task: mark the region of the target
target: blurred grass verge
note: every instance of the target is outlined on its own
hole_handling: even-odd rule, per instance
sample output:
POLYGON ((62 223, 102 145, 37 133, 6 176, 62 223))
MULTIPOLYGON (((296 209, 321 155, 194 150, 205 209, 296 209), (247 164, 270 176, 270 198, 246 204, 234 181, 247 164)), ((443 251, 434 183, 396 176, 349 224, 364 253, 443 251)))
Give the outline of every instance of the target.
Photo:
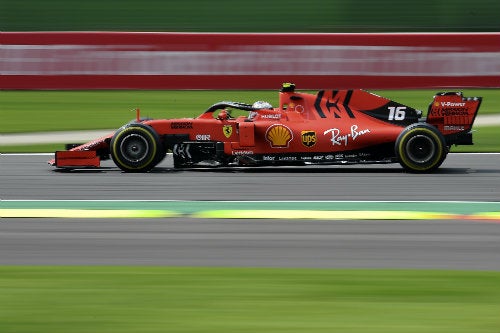
POLYGON ((365 0, 352 1, 346 0, 310 0, 306 2, 297 0, 257 0, 236 2, 228 0, 186 0, 182 1, 164 0, 63 0, 2 0, 0 6, 0 30, 7 31, 155 31, 198 32, 397 32, 416 31, 420 32, 451 31, 459 32, 482 31, 499 31, 500 25, 498 18, 500 3, 496 0, 477 0, 472 3, 468 0, 430 0, 408 1, 382 0, 377 1, 365 0))
POLYGON ((500 326, 500 272, 479 272, 423 270, 381 270, 230 268, 122 267, 86 267, 0 266, 0 331, 4 333, 19 332, 55 333, 60 332, 244 332, 344 332, 359 333, 372 332, 397 333, 412 332, 497 333, 500 326))
MULTIPOLYGON (((216 90, 186 91, 114 91, 0 91, 1 116, 0 134, 17 133, 107 129, 115 129, 135 118, 135 108, 140 107, 142 117, 163 118, 196 117, 214 103, 224 100, 252 103, 257 100, 265 100, 276 106, 278 102, 278 91, 220 91, 216 90)), ((474 145, 453 147, 451 152, 500 152, 500 126, 475 127, 474 145)), ((371 91, 377 94, 416 108, 425 112, 434 95, 439 89, 434 90, 401 90, 371 91)), ((466 97, 483 96, 483 101, 478 115, 500 114, 500 89, 459 89, 466 97)), ((28 145, 0 145, 0 152, 7 153, 20 152, 50 152, 64 148, 63 144, 41 145, 33 143, 28 145)))
MULTIPOLYGON (((0 127, 0 133, 9 133, 109 129, 117 128, 135 117, 135 109, 140 108, 142 117, 165 118, 196 117, 213 104, 225 100, 237 101, 251 104, 258 100, 266 100, 276 107, 278 103, 278 92, 266 90, 258 91, 222 91, 218 90, 182 91, 131 91, 106 91, 0 91, 1 118, 0 127)), ((379 95, 426 112, 429 105, 438 89, 433 90, 405 90, 371 91, 379 95)), ((479 115, 492 114, 500 114, 500 89, 460 89, 466 97, 483 96, 483 101, 479 111, 479 115)))

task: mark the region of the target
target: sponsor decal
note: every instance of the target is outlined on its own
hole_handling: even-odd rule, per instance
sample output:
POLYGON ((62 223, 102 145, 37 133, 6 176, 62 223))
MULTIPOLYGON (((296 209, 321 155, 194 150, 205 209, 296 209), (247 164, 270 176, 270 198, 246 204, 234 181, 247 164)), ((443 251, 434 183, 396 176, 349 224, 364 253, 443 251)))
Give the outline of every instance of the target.
POLYGON ((266 132, 265 137, 270 144, 271 148, 287 148, 292 140, 293 138, 293 134, 291 130, 287 126, 279 124, 276 124, 269 127, 266 132))
POLYGON ((281 119, 281 114, 264 114, 259 118, 266 119, 281 119))
POLYGON ((444 107, 464 107, 466 103, 464 102, 460 102, 462 103, 458 102, 457 103, 446 101, 448 102, 441 102, 441 106, 444 107))
POLYGON ((445 125, 444 128, 445 131, 461 131, 465 130, 465 127, 463 126, 446 125, 445 125))
POLYGON ((283 156, 278 156, 264 155, 262 158, 263 161, 298 161, 299 159, 299 157, 295 156, 291 156, 287 155, 283 156))
POLYGON ((316 164, 342 164, 347 162, 358 161, 366 161, 371 158, 371 154, 363 152, 343 152, 341 153, 334 153, 304 154, 287 154, 265 155, 262 156, 262 161, 284 162, 289 161, 299 161, 307 163, 316 164))
POLYGON ((458 108, 439 108, 436 110, 432 110, 432 115, 439 116, 467 116, 469 115, 468 110, 467 108, 460 108, 456 107, 458 108))
POLYGON ((299 159, 295 156, 278 156, 278 160, 281 161, 296 161, 299 159))
POLYGON ((339 128, 333 128, 328 130, 324 132, 324 135, 331 134, 332 136, 331 141, 333 146, 337 145, 341 145, 347 146, 351 140, 354 141, 359 137, 365 135, 371 131, 368 129, 359 130, 357 125, 352 125, 349 133, 343 134, 339 128))
POLYGON ((446 101, 444 102, 434 102, 433 104, 434 108, 431 111, 431 115, 438 116, 469 116, 469 109, 466 105, 466 102, 454 102, 446 101))
POLYGON ((301 140, 303 145, 307 147, 311 147, 315 145, 317 141, 316 131, 309 130, 307 131, 302 131, 301 134, 301 140))
POLYGON ((208 134, 197 134, 196 136, 196 140, 203 141, 207 141, 211 140, 211 136, 208 134))
POLYGON ((253 151, 247 150, 234 150, 236 151, 232 151, 232 155, 253 155, 254 153, 253 151))
POLYGON ((193 123, 191 122, 172 122, 171 125, 171 129, 192 129, 193 127, 193 123))
POLYGON ((224 134, 226 138, 230 138, 233 132, 233 129, 231 125, 224 125, 222 131, 223 129, 223 134, 224 134))

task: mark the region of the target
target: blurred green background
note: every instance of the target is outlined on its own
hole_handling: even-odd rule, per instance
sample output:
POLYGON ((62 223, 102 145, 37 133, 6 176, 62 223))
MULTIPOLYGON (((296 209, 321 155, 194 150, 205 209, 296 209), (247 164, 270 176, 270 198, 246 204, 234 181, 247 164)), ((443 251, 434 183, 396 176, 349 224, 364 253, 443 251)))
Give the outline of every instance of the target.
MULTIPOLYGON (((209 90, 205 91, 173 90, 164 91, 136 90, 131 91, 121 90, 99 90, 96 91, 0 91, 0 101, 2 118, 10 121, 0 122, 0 133, 16 133, 105 129, 115 129, 126 123, 135 117, 135 109, 140 107, 142 116, 150 118, 171 118, 196 117, 213 104, 219 101, 228 100, 251 103, 257 100, 265 100, 276 106, 278 102, 278 90, 245 91, 209 90)), ((500 152, 499 127, 496 121, 489 126, 474 127, 474 146, 454 146, 451 152, 500 152)), ((437 90, 371 90, 375 93, 423 111, 425 116, 430 103, 437 90)), ((461 89, 466 97, 482 96, 483 100, 479 111, 479 115, 494 115, 500 111, 500 89, 461 89)), ((0 143, 0 152, 48 152, 65 149, 63 143, 18 145, 0 143)))
MULTIPOLYGON (((187 32, 430 32, 500 32, 500 0, 488 0, 466 1, 432 0, 408 1, 384 0, 377 1, 365 0, 352 1, 346 0, 260 0, 240 1, 218 0, 183 0, 0 0, 0 31, 164 31, 187 32)), ((276 95, 275 91, 246 92, 240 91, 232 92, 224 91, 190 92, 104 91, 98 92, 70 91, 52 92, 0 91, 0 111, 3 119, 23 119, 23 122, 0 123, 0 133, 13 133, 60 130, 81 130, 99 128, 115 128, 132 116, 126 110, 139 107, 152 117, 168 117, 195 116, 214 101, 226 99, 237 100, 264 98, 273 99, 276 95)), ((478 131, 474 146, 461 146, 456 151, 500 151, 500 142, 497 137, 500 127, 495 123, 478 131)), ((424 110, 435 90, 381 92, 381 95, 424 110)), ((485 89, 468 93, 485 97, 479 115, 500 113, 500 89, 485 89)), ((52 151, 57 145, 35 145, 7 147, 0 145, 0 152, 23 151, 52 151)))
POLYGON ((38 267, 9 266, 0 268, 0 333, 159 333, 170 332, 189 333, 425 333, 498 333, 500 325, 500 272, 484 272, 409 270, 347 270, 325 269, 223 268, 80 266, 38 267))
MULTIPOLYGON (((499 332, 499 272, 464 272, 401 270, 311 270, 214 268, 86 267, 67 266, 53 267, 0 266, 0 332, 163 332, 167 331, 200 332, 459 332, 499 332)), ((500 0, 455 1, 435 0, 406 1, 336 0, 258 0, 240 1, 218 0, 0 0, 0 31, 155 31, 202 32, 500 32, 500 0)), ((68 91, 10 92, 0 91, 0 133, 116 127, 133 118, 132 108, 141 107, 146 115, 168 117, 180 112, 192 117, 215 101, 226 99, 252 101, 259 95, 272 101, 277 92, 198 92, 186 92, 128 91, 72 92, 68 91)), ((433 95, 430 91, 383 92, 384 96, 424 109, 433 95)), ((478 143, 483 151, 500 150, 498 136, 500 127, 492 126, 478 130, 478 143)), ((496 90, 470 91, 466 94, 486 97, 479 114, 500 112, 500 92, 496 90)), ((0 151, 54 151, 54 145, 0 148, 0 151)))
POLYGON ((376 1, 368 0, 309 0, 305 1, 291 0, 258 0, 242 1, 220 0, 141 0, 0 0, 0 31, 74 31, 97 30, 125 31, 230 32, 395 32, 416 31, 420 32, 443 31, 449 32, 484 31, 500 31, 500 1, 496 0, 431 0, 409 1, 383 0, 376 1))

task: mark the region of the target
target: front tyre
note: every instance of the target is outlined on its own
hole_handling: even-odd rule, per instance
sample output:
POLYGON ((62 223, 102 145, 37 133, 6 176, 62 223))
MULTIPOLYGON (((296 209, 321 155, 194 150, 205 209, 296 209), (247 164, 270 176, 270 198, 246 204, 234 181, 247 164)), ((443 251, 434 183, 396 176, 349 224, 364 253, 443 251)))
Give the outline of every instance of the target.
POLYGON ((160 162, 165 157, 165 150, 159 139, 158 134, 150 127, 143 124, 129 124, 116 132, 110 142, 110 150, 112 158, 116 165, 125 172, 146 172, 150 170, 160 162))
POLYGON ((448 151, 444 137, 435 127, 426 123, 417 123, 407 127, 401 132, 396 141, 395 146, 396 155, 401 165, 408 171, 416 173, 424 173, 433 171, 441 165, 445 158, 448 151))

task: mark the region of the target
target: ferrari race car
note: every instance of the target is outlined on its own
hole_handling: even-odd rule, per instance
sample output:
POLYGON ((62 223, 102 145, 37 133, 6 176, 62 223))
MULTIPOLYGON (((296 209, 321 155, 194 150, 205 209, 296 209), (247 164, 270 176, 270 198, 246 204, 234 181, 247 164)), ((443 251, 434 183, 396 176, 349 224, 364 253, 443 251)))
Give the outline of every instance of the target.
POLYGON ((363 90, 322 90, 314 94, 295 91, 295 84, 284 84, 279 93, 279 104, 276 108, 265 102, 256 102, 252 104, 225 101, 214 104, 196 118, 168 119, 141 119, 138 111, 136 119, 118 129, 115 133, 64 151, 57 151, 49 164, 59 168, 69 168, 100 167, 100 162, 111 157, 116 165, 125 172, 148 172, 165 158, 167 151, 172 151, 174 168, 250 166, 281 165, 399 163, 408 171, 418 173, 430 172, 438 168, 446 157, 451 145, 472 145, 471 129, 482 99, 478 97, 463 97, 461 92, 437 93, 429 106, 427 116, 423 117, 421 111, 363 90), (243 115, 231 117, 232 109, 243 110, 243 115))

